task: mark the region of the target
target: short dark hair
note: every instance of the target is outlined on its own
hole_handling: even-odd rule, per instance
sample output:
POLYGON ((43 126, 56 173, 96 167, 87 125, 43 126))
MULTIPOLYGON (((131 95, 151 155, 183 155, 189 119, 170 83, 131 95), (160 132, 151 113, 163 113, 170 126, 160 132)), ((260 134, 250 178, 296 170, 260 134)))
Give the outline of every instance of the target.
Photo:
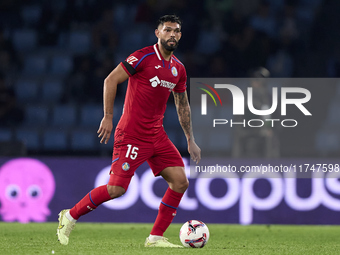
POLYGON ((157 27, 158 29, 159 25, 162 25, 167 22, 176 23, 177 23, 181 26, 182 26, 182 22, 178 16, 174 15, 165 15, 161 17, 160 17, 158 21, 157 22, 157 27))

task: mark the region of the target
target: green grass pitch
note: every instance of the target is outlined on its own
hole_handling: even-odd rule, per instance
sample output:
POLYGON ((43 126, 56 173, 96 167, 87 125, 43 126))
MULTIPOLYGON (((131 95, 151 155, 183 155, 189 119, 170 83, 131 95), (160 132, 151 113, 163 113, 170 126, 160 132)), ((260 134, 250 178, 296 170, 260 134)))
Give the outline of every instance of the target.
MULTIPOLYGON (((69 245, 63 246, 58 243, 56 233, 57 223, 33 223, 25 224, 0 222, 0 254, 4 255, 23 254, 54 254, 74 254, 158 254, 273 254, 340 254, 340 226, 312 226, 252 225, 247 226, 219 224, 208 224, 210 232, 210 239, 207 245, 201 249, 185 248, 181 249, 157 248, 144 248, 144 242, 153 224, 129 223, 125 224, 109 223, 77 223, 76 227, 71 234, 69 245)), ((173 243, 180 244, 179 237, 180 224, 172 224, 164 235, 173 243)))

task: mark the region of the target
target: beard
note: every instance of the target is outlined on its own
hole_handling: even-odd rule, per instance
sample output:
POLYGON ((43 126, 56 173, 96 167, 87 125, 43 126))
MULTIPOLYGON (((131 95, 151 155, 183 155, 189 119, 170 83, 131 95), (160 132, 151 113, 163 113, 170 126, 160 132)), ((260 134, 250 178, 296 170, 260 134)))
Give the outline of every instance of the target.
POLYGON ((164 48, 166 50, 171 52, 175 50, 178 46, 178 41, 173 40, 175 39, 170 39, 166 41, 163 39, 161 39, 161 44, 164 48), (168 42, 175 42, 175 44, 173 45, 168 45, 168 42))

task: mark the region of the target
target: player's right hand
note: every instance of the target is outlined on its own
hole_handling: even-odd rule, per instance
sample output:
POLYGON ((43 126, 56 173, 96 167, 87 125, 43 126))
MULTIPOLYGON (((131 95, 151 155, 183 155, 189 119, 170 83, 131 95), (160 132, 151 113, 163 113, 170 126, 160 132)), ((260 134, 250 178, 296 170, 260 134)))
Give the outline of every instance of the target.
POLYGON ((200 162, 201 158, 201 150, 195 142, 196 141, 189 141, 188 144, 188 151, 190 155, 192 160, 197 164, 200 162))
POLYGON ((101 137, 100 143, 101 143, 105 142, 103 143, 107 144, 109 139, 110 139, 111 134, 113 127, 112 121, 112 117, 107 117, 109 116, 105 115, 102 120, 100 124, 100 126, 97 132, 99 138, 101 137))

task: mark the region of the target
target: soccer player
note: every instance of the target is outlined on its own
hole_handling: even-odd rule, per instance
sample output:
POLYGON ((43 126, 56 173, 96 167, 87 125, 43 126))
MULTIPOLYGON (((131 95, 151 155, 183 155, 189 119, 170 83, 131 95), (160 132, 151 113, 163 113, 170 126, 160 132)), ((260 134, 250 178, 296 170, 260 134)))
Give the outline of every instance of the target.
POLYGON ((180 153, 169 139, 165 132, 162 124, 167 101, 171 92, 173 92, 179 120, 188 142, 188 150, 192 159, 196 162, 200 161, 201 151, 194 140, 191 124, 190 110, 186 90, 186 71, 184 66, 173 54, 181 37, 181 21, 176 15, 165 15, 159 19, 155 34, 158 39, 156 44, 136 51, 114 69, 107 77, 104 82, 104 115, 98 131, 101 143, 107 143, 113 128, 112 122, 114 101, 118 84, 129 78, 123 113, 115 130, 112 162, 109 183, 92 190, 70 210, 62 210, 59 214, 59 225, 57 231, 58 239, 63 246, 68 244, 70 234, 77 220, 82 216, 97 208, 102 203, 121 196, 126 192, 134 172, 143 162, 147 161, 155 176, 161 176, 165 179, 169 186, 162 199, 156 219, 150 234, 146 239, 145 247, 183 247, 169 242, 162 236, 171 223, 176 213, 177 208, 185 191, 188 187, 188 180, 185 173, 184 166, 180 153))

